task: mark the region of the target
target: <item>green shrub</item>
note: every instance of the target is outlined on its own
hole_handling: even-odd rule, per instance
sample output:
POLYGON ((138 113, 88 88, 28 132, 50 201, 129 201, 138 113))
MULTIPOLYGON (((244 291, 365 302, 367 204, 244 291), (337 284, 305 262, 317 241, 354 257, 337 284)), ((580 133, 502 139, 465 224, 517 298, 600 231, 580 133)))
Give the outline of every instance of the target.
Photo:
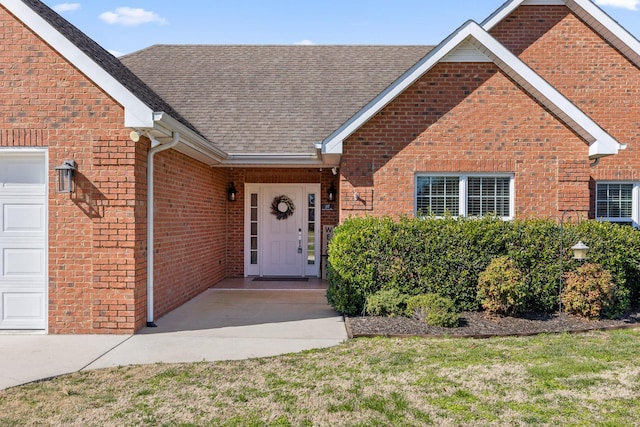
POLYGON ((452 327, 457 327, 459 323, 459 316, 451 299, 434 294, 425 294, 411 297, 407 301, 407 307, 406 312, 407 316, 422 321, 431 326, 452 327))
POLYGON ((410 296, 406 294, 402 294, 399 290, 394 288, 381 290, 369 296, 366 300, 365 313, 372 316, 399 316, 405 314, 407 302, 410 296))
POLYGON ((458 309, 466 311, 479 310, 481 306, 478 296, 478 278, 494 258, 508 256, 523 274, 522 280, 527 284, 524 311, 551 312, 556 310, 559 302, 558 287, 561 271, 573 271, 580 265, 571 259, 571 247, 580 239, 592 248, 588 255, 592 261, 600 264, 611 273, 618 290, 629 290, 632 303, 638 304, 640 296, 640 232, 632 228, 583 219, 579 224, 565 223, 561 232, 556 220, 541 219, 506 221, 491 217, 479 219, 433 218, 402 218, 398 219, 365 217, 349 219, 335 229, 333 240, 329 243, 328 302, 343 314, 363 314, 369 297, 382 289, 397 289, 399 293, 413 295, 433 293, 450 298, 458 309))
POLYGON ((561 297, 565 310, 570 313, 589 318, 605 317, 610 318, 619 317, 628 309, 629 303, 627 290, 616 288, 612 274, 599 264, 587 263, 580 267, 574 272, 570 272, 565 275, 566 281, 561 297))
POLYGON ((478 284, 478 297, 483 308, 487 311, 491 313, 514 316, 522 313, 526 307, 527 291, 527 285, 520 270, 517 267, 515 261, 506 256, 502 256, 495 259, 491 262, 485 271, 480 274, 478 284))
POLYGON ((334 230, 334 234, 330 244, 328 276, 329 286, 327 293, 328 302, 339 312, 350 315, 363 313, 367 297, 381 289, 382 282, 377 277, 377 264, 380 257, 387 252, 386 243, 389 239, 388 230, 392 221, 388 219, 378 219, 370 217, 349 219, 334 230))
POLYGON ((558 306, 558 285, 561 268, 560 259, 560 231, 557 223, 549 219, 528 219, 526 220, 514 220, 505 230, 505 252, 496 254, 496 256, 505 255, 514 260, 519 270, 525 274, 524 278, 527 290, 525 310, 539 312, 554 312, 558 306))
MULTIPOLYGON (((571 240, 566 242, 565 247, 571 247, 580 239, 591 248, 588 255, 590 262, 599 264, 611 273, 617 287, 627 289, 631 300, 636 304, 640 304, 640 231, 630 227, 607 222, 591 221, 583 221, 579 224, 571 227, 567 230, 571 240)), ((565 272, 576 268, 565 268, 565 272)))

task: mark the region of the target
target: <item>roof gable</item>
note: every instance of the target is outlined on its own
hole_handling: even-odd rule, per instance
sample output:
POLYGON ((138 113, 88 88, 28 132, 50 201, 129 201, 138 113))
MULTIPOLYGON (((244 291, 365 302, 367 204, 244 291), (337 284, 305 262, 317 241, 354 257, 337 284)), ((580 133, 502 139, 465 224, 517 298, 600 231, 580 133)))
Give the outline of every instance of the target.
POLYGON ((633 62, 636 66, 640 67, 640 42, 605 12, 589 0, 509 0, 480 24, 488 32, 520 6, 533 5, 564 5, 623 54, 633 62))
POLYGON ((160 97, 116 58, 95 42, 39 0, 0 0, 0 4, 3 6, 68 61, 88 77, 125 108, 125 127, 152 128, 154 121, 154 112, 163 112, 169 114, 181 123, 195 131, 193 127, 160 97))
POLYGON ((350 119, 323 141, 323 152, 329 154, 342 154, 342 142, 437 64, 445 60, 460 47, 466 48, 470 45, 493 62, 505 73, 584 139, 589 143, 589 157, 597 158, 617 153, 621 145, 596 123, 518 58, 509 51, 486 31, 475 22, 468 21, 435 48, 430 53, 350 119))

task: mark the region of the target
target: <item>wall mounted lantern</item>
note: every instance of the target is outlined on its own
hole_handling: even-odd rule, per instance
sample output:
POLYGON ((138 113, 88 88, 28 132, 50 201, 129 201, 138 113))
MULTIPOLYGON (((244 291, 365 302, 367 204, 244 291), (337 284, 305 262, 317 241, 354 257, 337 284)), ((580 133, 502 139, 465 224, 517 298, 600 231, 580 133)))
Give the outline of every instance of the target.
POLYGON ((235 187, 234 182, 231 182, 228 187, 227 191, 228 197, 228 201, 236 201, 236 197, 238 192, 236 188, 235 187))
POLYGON ((336 195, 336 189, 333 183, 332 183, 328 190, 327 195, 328 193, 328 201, 332 202, 335 201, 336 195))
POLYGON ((582 261, 588 259, 587 254, 590 248, 581 241, 578 242, 578 243, 571 248, 574 254, 573 259, 582 261))
POLYGON ((58 171, 58 187, 57 192, 62 193, 71 193, 75 191, 75 172, 77 169, 77 163, 73 160, 65 160, 62 165, 55 168, 56 171, 58 171))

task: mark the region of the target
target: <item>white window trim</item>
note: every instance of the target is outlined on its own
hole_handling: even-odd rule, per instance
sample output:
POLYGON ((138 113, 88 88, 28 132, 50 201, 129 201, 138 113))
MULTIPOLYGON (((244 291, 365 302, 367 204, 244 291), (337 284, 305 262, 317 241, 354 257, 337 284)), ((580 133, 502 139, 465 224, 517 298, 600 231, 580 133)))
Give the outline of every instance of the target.
POLYGON ((596 220, 603 222, 609 222, 622 223, 627 222, 631 223, 633 227, 640 228, 640 182, 628 181, 623 181, 607 180, 605 181, 596 181, 594 214, 596 215, 596 220), (632 194, 632 214, 631 218, 623 217, 597 217, 597 188, 599 184, 628 184, 633 185, 632 194))
POLYGON ((414 181, 414 214, 418 216, 418 179, 422 177, 459 177, 459 212, 453 217, 468 217, 468 178, 476 177, 509 178, 509 216, 502 216, 501 218, 506 221, 515 219, 515 175, 512 173, 416 173, 414 181))

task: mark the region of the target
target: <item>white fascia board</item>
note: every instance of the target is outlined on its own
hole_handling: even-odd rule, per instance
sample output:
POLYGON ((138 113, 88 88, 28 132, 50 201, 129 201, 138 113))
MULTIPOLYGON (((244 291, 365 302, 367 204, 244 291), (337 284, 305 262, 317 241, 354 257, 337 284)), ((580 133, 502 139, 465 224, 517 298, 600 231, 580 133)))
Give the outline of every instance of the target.
POLYGON ((511 78, 586 140, 590 145, 589 154, 592 158, 615 154, 620 147, 619 143, 565 97, 476 23, 472 21, 468 21, 399 79, 324 141, 323 153, 334 154, 341 154, 343 141, 356 130, 438 63, 461 43, 468 41, 488 57, 511 78))
POLYGON ((566 5, 579 17, 590 25, 617 49, 634 62, 636 66, 640 67, 640 42, 617 22, 599 7, 589 0, 565 0, 566 5))
POLYGON ((620 148, 619 142, 605 131, 595 122, 545 80, 477 24, 473 23, 469 26, 473 44, 486 55, 493 59, 495 64, 527 91, 589 143, 589 156, 593 158, 616 154, 620 148))
POLYGON ((180 136, 179 144, 183 144, 187 146, 192 150, 204 155, 215 163, 220 163, 225 161, 228 157, 227 153, 215 146, 209 141, 167 114, 157 112, 152 115, 154 119, 154 125, 153 129, 164 134, 178 132, 180 136))
POLYGON ((481 23, 481 25, 487 32, 509 15, 517 8, 522 5, 565 5, 565 0, 511 0, 506 2, 481 23))
POLYGON ((262 167, 285 168, 311 167, 316 168, 328 167, 329 166, 319 159, 302 159, 298 157, 292 157, 294 158, 283 156, 275 157, 271 157, 263 155, 257 156, 244 155, 236 157, 232 156, 220 165, 222 166, 235 167, 262 167))
POLYGON ((464 42, 468 34, 465 30, 472 21, 468 21, 446 39, 433 49, 422 59, 382 92, 362 109, 352 117, 323 141, 323 153, 332 154, 342 154, 342 149, 343 141, 392 101, 399 95, 450 53, 459 45, 464 42))
POLYGON ((125 108, 125 127, 138 128, 153 128, 153 111, 137 97, 64 36, 28 6, 20 0, 0 0, 2 5, 32 31, 40 37, 63 57, 91 80, 117 102, 125 108))
POLYGON ((323 164, 322 159, 313 154, 283 153, 229 153, 224 165, 283 165, 296 166, 301 165, 315 166, 323 164))
POLYGON ((589 0, 512 0, 507 2, 480 24, 487 31, 489 31, 521 5, 564 5, 584 21, 622 53, 635 63, 635 65, 640 67, 640 41, 639 41, 598 6, 589 0))

